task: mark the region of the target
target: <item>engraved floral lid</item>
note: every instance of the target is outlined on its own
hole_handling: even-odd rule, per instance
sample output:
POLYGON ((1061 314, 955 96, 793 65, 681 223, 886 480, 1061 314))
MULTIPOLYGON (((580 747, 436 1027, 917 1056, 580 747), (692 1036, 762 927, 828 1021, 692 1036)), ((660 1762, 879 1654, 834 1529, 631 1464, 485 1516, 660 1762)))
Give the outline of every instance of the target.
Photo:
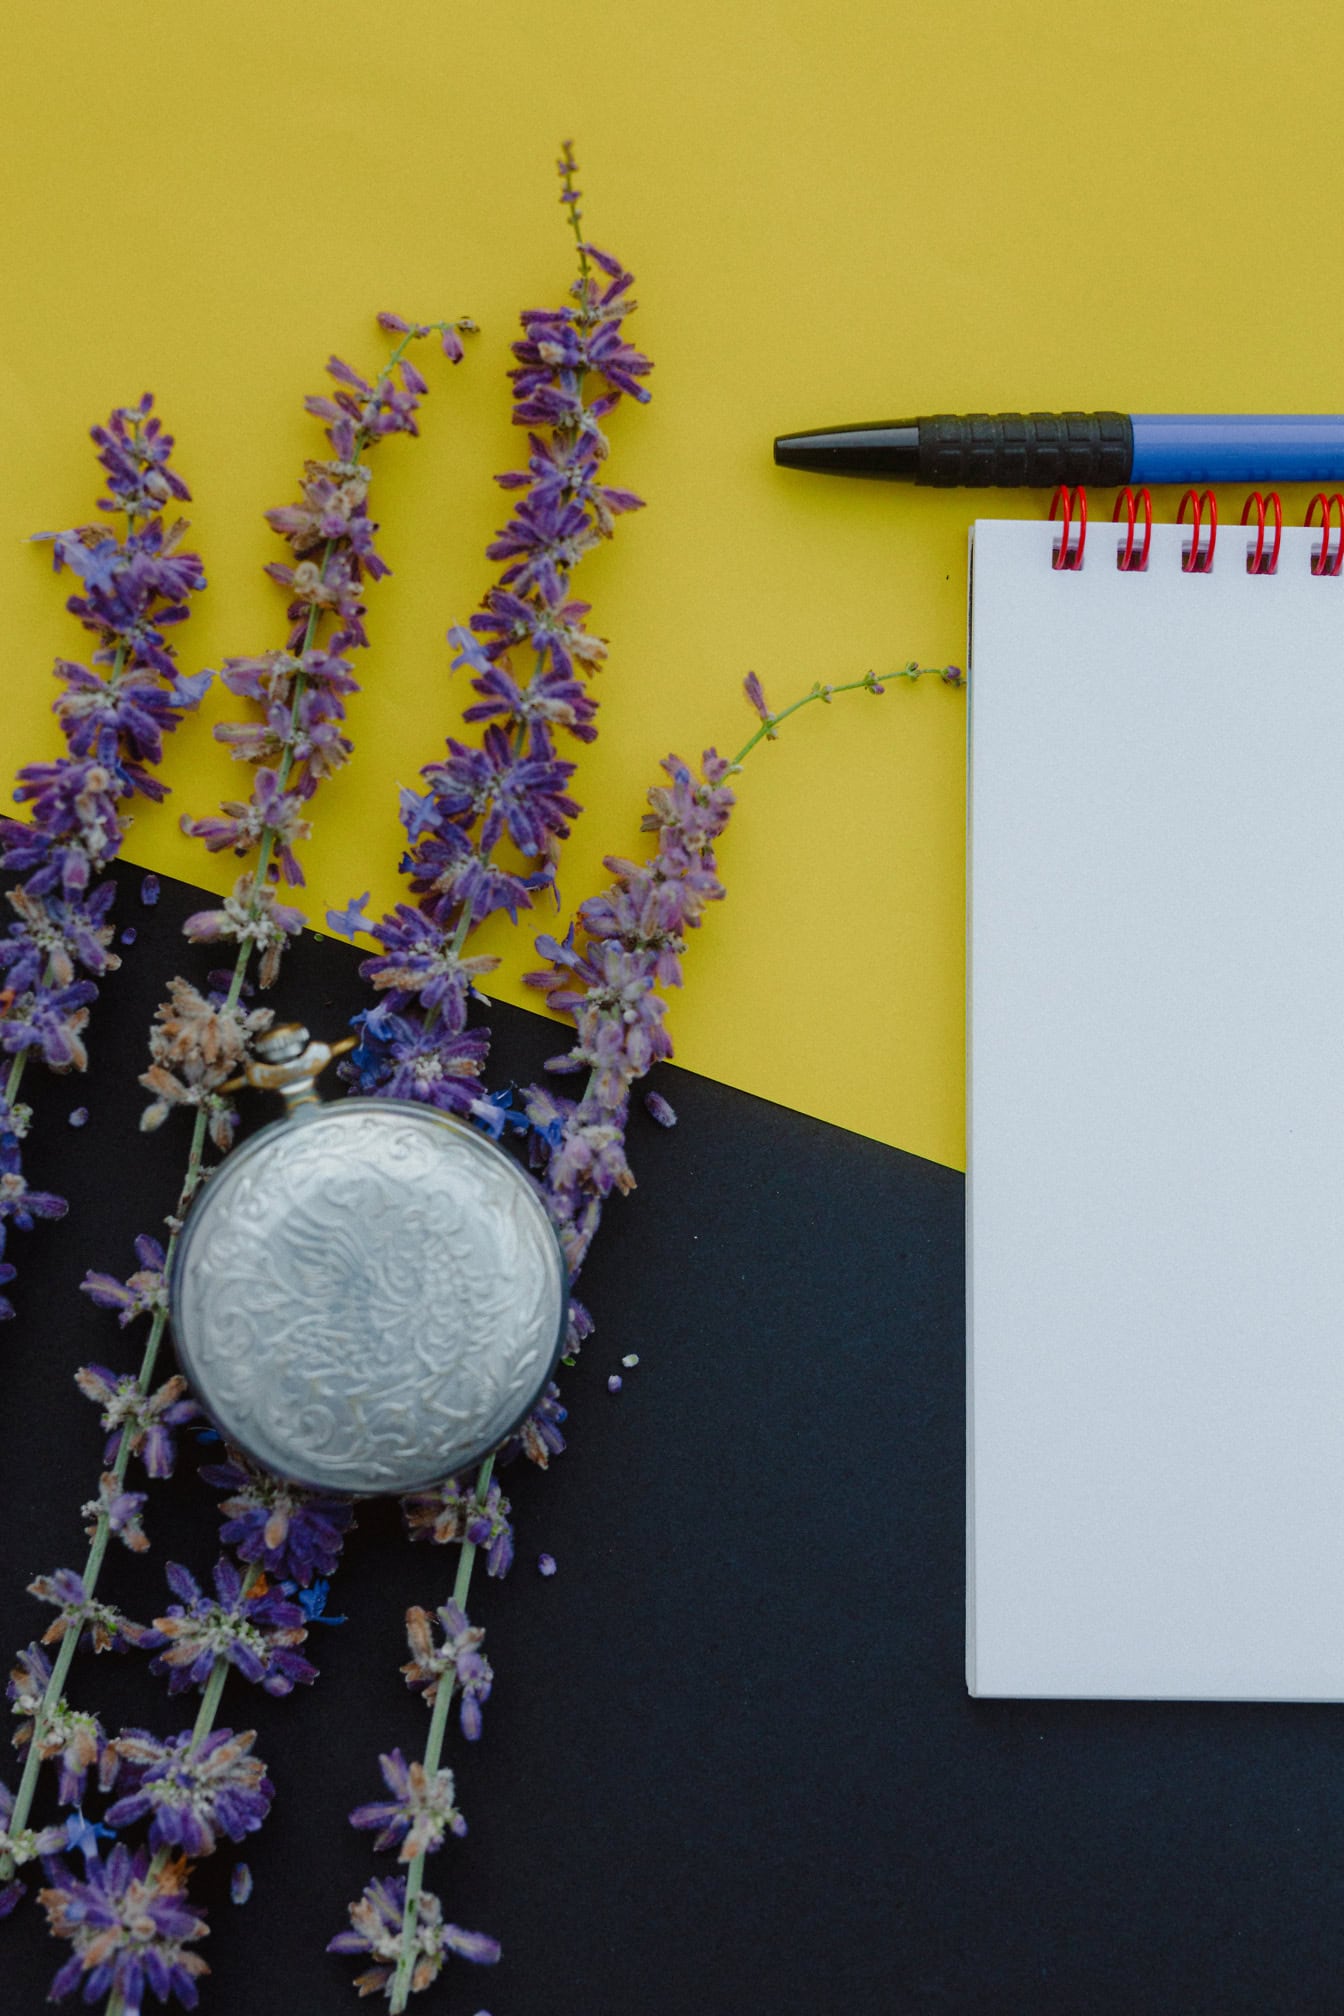
POLYGON ((466 1124, 422 1104, 362 1097, 317 1104, 312 1082, 334 1050, 289 1027, 263 1037, 247 1079, 286 1094, 292 1114, 246 1141, 219 1167, 186 1219, 169 1284, 172 1325, 180 1359, 198 1399, 226 1437, 275 1475, 335 1495, 398 1494, 454 1474, 477 1463, 526 1417, 552 1370, 566 1321, 566 1273, 557 1240, 539 1196, 514 1158, 466 1124))

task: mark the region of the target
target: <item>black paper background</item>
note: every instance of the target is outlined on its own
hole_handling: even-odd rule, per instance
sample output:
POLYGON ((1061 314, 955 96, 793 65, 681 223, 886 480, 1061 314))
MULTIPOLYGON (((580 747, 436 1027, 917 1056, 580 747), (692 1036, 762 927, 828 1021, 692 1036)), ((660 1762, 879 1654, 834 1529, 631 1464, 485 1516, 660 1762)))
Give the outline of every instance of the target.
MULTIPOLYGON (((480 1744, 447 1746, 471 1832, 430 1864, 449 1918, 503 1941, 498 1969, 454 1962, 417 2007, 472 2016, 660 2016, 945 2011, 967 2016, 1340 2011, 1344 2002, 1344 1725, 1335 1708, 969 1702, 963 1682, 962 1179, 955 1173, 670 1068, 657 1081, 681 1117, 671 1134, 637 1114, 631 1151, 640 1189, 610 1209, 581 1288, 599 1327, 565 1386, 570 1447, 545 1475, 520 1462, 507 1471, 520 1557, 502 1584, 478 1578, 470 1604, 497 1672, 480 1744), (605 1383, 628 1351, 641 1357, 615 1397, 605 1383), (558 1558, 552 1581, 536 1573, 542 1549, 558 1558)), ((168 973, 203 968, 176 929, 201 896, 165 881, 158 909, 140 907, 138 870, 124 868, 118 917, 139 935, 95 1010, 89 1079, 28 1077, 37 1113, 27 1172, 72 1199, 67 1220, 10 1238, 19 1320, 0 1328, 5 1538, 0 1630, 5 1646, 26 1644, 50 1615, 22 1593, 30 1575, 84 1560, 79 1504, 97 1484, 98 1422, 69 1375, 89 1358, 132 1368, 140 1340, 76 1292, 84 1268, 129 1272, 133 1239, 170 1209, 186 1148, 183 1123, 138 1135, 144 1031, 168 973), (92 1116, 78 1133, 64 1119, 81 1102, 92 1116)), ((350 1806, 382 1796, 378 1751, 418 1753, 428 1716, 400 1679, 405 1607, 449 1594, 456 1551, 408 1546, 390 1506, 364 1507, 331 1596, 347 1624, 312 1631, 318 1686, 276 1703, 230 1678, 222 1720, 256 1729, 278 1791, 265 1831, 203 1867, 196 1883, 213 1923, 201 2007, 232 2016, 305 2016, 354 2007, 350 1965, 322 1951, 369 1875, 395 1866, 343 1823, 350 1806), (228 1873, 241 1855, 257 1880, 246 1907, 228 1902, 228 1873)), ((103 1589, 143 1619, 163 1605, 162 1562, 181 1559, 203 1580, 214 1557, 214 1495, 194 1478, 203 1451, 189 1437, 173 1483, 151 1487, 148 1557, 116 1550, 103 1589)), ((196 1697, 169 1699, 140 1656, 78 1657, 69 1693, 113 1726, 189 1727, 196 1697)), ((366 998, 350 946, 308 938, 290 959, 275 1005, 330 1036, 366 998)), ((4 2012, 37 2011, 62 1956, 30 1898, 0 1930, 4 2012)), ((534 1075, 557 1038, 541 1017, 497 1007, 492 1085, 534 1075)), ((898 1047, 853 1059, 860 1074, 901 1070, 898 1047)))

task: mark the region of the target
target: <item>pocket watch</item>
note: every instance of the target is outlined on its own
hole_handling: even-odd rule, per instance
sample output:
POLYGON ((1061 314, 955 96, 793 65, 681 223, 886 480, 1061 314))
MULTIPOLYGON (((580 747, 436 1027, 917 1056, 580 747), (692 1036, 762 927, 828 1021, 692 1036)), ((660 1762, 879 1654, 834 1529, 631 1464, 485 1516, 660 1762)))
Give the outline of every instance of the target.
POLYGON ((517 1161, 470 1125, 424 1104, 359 1096, 322 1104, 314 1080, 343 1044, 314 1043, 299 1025, 281 1025, 256 1040, 245 1081, 283 1094, 288 1113, 242 1143, 216 1169, 186 1216, 169 1278, 170 1320, 180 1362, 197 1399, 221 1434, 264 1469, 290 1482, 334 1497, 398 1494, 425 1487, 474 1466, 526 1418, 550 1376, 565 1330, 568 1275, 541 1197, 517 1161))

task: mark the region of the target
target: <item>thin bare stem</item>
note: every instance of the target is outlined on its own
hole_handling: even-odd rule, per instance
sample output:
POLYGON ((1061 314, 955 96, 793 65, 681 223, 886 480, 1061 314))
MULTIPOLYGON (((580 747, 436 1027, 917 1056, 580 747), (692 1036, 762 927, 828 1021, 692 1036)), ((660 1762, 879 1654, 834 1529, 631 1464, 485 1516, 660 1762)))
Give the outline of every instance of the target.
POLYGON ((880 695, 889 681, 896 679, 917 680, 922 677, 935 676, 949 684, 960 685, 964 677, 957 666, 927 667, 912 661, 897 671, 880 675, 870 671, 859 680, 831 685, 818 682, 802 697, 784 708, 767 715, 733 760, 733 769, 739 768, 749 753, 763 740, 773 740, 779 724, 802 708, 815 702, 829 703, 837 694, 861 690, 880 695))
MULTIPOLYGON (((396 1972, 389 1990, 391 2016, 399 2016, 406 2008, 415 1956, 415 1939, 426 1857, 423 1850, 411 1862, 407 1871, 401 1945, 396 1972)), ((446 1671, 439 1680, 423 1755, 424 1770, 430 1778, 438 1769, 457 1675, 446 1671)), ((463 1541, 452 1600, 465 1610, 477 1548, 473 1542, 463 1541)), ((494 1461, 493 1454, 484 1461, 474 1486, 478 1501, 483 1500, 489 1487, 494 1461)))

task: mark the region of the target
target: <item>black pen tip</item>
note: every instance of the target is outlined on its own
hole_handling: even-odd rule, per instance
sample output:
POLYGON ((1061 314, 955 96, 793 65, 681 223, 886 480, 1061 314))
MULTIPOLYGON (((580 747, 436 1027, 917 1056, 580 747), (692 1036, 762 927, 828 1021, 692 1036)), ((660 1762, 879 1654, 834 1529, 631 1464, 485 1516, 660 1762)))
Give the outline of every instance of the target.
POLYGON ((889 478, 914 478, 919 468, 919 427, 914 420, 812 430, 775 437, 773 458, 777 466, 813 472, 889 478))

